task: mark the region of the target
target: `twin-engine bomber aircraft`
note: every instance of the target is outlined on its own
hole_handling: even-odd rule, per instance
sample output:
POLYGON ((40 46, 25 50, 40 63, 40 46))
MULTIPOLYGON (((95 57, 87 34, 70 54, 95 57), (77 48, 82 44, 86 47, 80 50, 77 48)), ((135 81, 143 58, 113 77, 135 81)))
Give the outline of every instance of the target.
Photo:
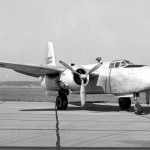
POLYGON ((129 109, 131 105, 131 97, 134 97, 135 105, 134 110, 136 114, 141 114, 143 110, 137 98, 139 97, 139 93, 146 92, 146 103, 149 104, 150 95, 149 90, 150 92, 150 67, 143 65, 135 65, 129 61, 125 60, 118 60, 107 62, 100 62, 100 59, 97 59, 98 63, 96 64, 77 66, 73 64, 69 65, 62 61, 59 62, 63 65, 61 66, 56 66, 54 51, 52 42, 48 42, 48 56, 46 65, 35 65, 23 64, 4 62, 0 62, 0 67, 12 69, 17 72, 27 75, 35 77, 42 77, 41 85, 44 87, 48 96, 51 96, 52 91, 58 91, 58 95, 56 99, 56 105, 58 110, 66 110, 68 106, 68 100, 67 96, 70 93, 80 93, 81 105, 84 106, 85 104, 86 94, 112 94, 119 97, 118 102, 119 100, 119 105, 121 109, 129 109))

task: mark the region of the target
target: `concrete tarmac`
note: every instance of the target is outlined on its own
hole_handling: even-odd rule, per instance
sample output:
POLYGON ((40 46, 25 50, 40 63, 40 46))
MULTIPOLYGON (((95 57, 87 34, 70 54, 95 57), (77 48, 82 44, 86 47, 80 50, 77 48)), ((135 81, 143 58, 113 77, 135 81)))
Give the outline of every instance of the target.
POLYGON ((64 111, 55 111, 55 104, 50 102, 0 102, 0 147, 54 147, 58 148, 65 147, 74 147, 78 148, 85 147, 123 147, 138 147, 136 148, 145 147, 150 148, 150 108, 145 105, 143 106, 144 108, 143 114, 139 116, 134 114, 133 107, 127 111, 121 111, 117 104, 101 103, 87 103, 85 108, 79 107, 80 103, 75 103, 69 104, 68 110, 64 111))

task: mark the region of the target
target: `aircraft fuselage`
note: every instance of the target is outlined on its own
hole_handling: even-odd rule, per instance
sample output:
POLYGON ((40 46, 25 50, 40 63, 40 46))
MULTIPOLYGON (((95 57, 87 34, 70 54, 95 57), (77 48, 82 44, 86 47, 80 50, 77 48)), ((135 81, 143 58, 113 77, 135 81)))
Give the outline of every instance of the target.
POLYGON ((109 65, 111 63, 105 63, 96 71, 100 74, 99 75, 97 78, 93 78, 91 77, 90 81, 86 88, 86 93, 93 94, 113 94, 117 95, 120 94, 120 95, 124 93, 124 94, 137 92, 141 92, 150 91, 150 80, 149 76, 150 72, 150 67, 146 66, 136 65, 130 65, 126 67, 110 68, 109 65))

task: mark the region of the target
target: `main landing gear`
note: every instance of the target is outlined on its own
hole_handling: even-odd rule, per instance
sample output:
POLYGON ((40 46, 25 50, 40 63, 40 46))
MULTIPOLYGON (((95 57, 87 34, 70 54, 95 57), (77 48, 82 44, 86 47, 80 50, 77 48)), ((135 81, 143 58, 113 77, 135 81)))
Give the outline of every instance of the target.
POLYGON ((58 94, 59 92, 59 96, 57 96, 56 101, 56 106, 58 110, 66 110, 68 106, 68 97, 67 99, 68 92, 64 91, 59 91, 58 94))
POLYGON ((122 97, 124 98, 119 98, 119 105, 121 109, 129 109, 131 105, 131 98, 129 97, 122 97))

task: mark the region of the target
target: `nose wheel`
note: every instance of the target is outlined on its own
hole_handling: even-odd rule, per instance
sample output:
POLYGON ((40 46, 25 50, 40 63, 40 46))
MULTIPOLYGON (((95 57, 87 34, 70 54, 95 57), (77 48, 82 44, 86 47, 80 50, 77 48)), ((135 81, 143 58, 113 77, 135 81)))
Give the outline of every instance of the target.
POLYGON ((143 109, 138 100, 137 97, 139 97, 139 93, 134 93, 133 95, 135 103, 134 110, 135 114, 139 114, 138 115, 142 114, 143 110, 143 109))
POLYGON ((68 101, 67 94, 63 93, 59 93, 59 96, 56 97, 56 106, 58 110, 66 110, 68 106, 68 101))

